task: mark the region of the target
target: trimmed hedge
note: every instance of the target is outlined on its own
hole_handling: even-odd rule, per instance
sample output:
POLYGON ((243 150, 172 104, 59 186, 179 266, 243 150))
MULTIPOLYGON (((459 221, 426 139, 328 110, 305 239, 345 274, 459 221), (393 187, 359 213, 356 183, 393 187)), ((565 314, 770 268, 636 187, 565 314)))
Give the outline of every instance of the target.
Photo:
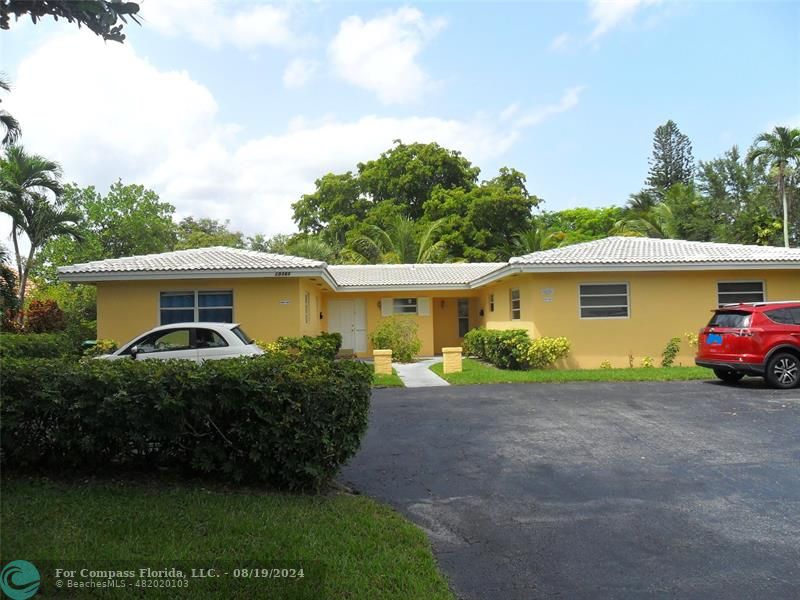
POLYGON ((276 355, 195 363, 187 361, 167 361, 19 359, 3 359, 2 403, 0 407, 0 440, 4 465, 14 468, 40 467, 53 468, 154 468, 160 466, 213 475, 232 481, 266 482, 290 489, 316 489, 332 477, 343 463, 354 454, 367 427, 372 372, 364 363, 276 355))
POLYGON ((54 358, 78 354, 72 341, 66 334, 44 333, 18 334, 14 333, 1 333, 0 338, 0 358, 54 358))
POLYGON ((463 349, 466 354, 489 362, 500 368, 511 369, 523 369, 527 367, 528 353, 531 341, 527 331, 522 329, 502 330, 489 330, 482 328, 478 328, 468 331, 463 340, 463 349))
POLYGON ((480 328, 468 331, 463 340, 463 353, 491 363, 500 368, 521 370, 528 368, 539 369, 549 367, 555 362, 567 356, 570 349, 569 341, 563 337, 542 337, 531 340, 526 330, 519 329, 509 330, 489 330, 480 328))
POLYGON ((279 337, 276 342, 277 348, 305 356, 326 358, 329 360, 333 360, 341 348, 342 342, 342 337, 340 333, 328 333, 322 332, 318 336, 286 337, 279 337))

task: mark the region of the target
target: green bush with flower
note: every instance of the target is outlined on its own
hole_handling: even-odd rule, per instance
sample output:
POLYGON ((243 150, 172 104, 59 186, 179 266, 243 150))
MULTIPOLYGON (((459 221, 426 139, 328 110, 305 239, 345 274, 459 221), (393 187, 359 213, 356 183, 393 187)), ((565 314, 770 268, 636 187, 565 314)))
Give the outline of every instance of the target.
POLYGON ((528 363, 531 368, 537 369, 541 369, 549 367, 559 360, 564 358, 569 354, 570 348, 570 343, 567 338, 561 336, 559 337, 542 337, 531 341, 528 351, 528 363))

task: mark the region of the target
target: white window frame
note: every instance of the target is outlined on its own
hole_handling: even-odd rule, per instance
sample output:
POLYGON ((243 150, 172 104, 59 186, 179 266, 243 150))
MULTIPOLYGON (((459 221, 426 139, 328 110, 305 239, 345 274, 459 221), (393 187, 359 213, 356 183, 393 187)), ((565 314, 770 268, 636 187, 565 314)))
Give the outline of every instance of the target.
POLYGON ((417 297, 409 297, 405 298, 392 298, 392 314, 399 315, 417 315, 419 312, 419 302, 417 297), (402 308, 413 308, 413 311, 407 310, 402 310, 402 308))
POLYGON ((161 299, 164 294, 173 295, 182 295, 193 294, 194 298, 193 303, 193 323, 205 322, 199 320, 199 313, 201 309, 231 309, 231 323, 235 323, 234 300, 233 301, 234 293, 233 289, 220 290, 202 289, 200 290, 163 290, 158 292, 157 313, 157 322, 160 326, 166 324, 162 323, 161 315, 162 311, 182 311, 189 310, 191 307, 175 307, 161 308, 161 299), (202 293, 227 293, 231 294, 231 306, 202 307, 199 306, 199 295, 202 293))
MULTIPOLYGON (((577 284, 577 294, 578 316, 580 320, 618 320, 629 319, 631 316, 630 284, 626 281, 604 281, 600 282, 596 281, 590 282, 582 282, 577 284), (582 313, 583 308, 582 303, 583 294, 581 294, 581 286, 603 286, 605 285, 624 285, 626 290, 626 302, 625 306, 627 313, 625 316, 590 316, 584 317, 582 313)), ((584 308, 619 308, 623 307, 622 305, 615 305, 611 306, 588 306, 584 308)), ((611 296, 619 296, 622 294, 587 294, 586 296, 596 297, 611 296)))
POLYGON ((753 292, 720 292, 720 284, 760 284, 761 286, 762 300, 757 302, 767 302, 767 288, 765 280, 722 280, 717 282, 716 287, 718 308, 728 304, 736 304, 736 302, 721 302, 721 298, 720 294, 726 294, 755 293, 753 292))
POLYGON ((520 288, 511 288, 509 291, 509 300, 510 316, 510 320, 515 321, 521 320, 521 292, 520 288), (514 296, 514 292, 516 292, 518 297, 516 298, 517 307, 515 310, 514 305, 515 301, 514 296), (513 316, 516 311, 519 314, 515 317, 513 316))

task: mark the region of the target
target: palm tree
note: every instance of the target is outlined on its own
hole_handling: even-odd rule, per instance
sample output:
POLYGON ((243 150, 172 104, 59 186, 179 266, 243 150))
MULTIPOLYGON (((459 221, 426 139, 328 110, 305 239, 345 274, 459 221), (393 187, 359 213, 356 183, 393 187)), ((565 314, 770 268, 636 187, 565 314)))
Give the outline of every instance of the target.
POLYGON ((61 173, 60 165, 37 155, 28 155, 21 146, 12 146, 7 149, 5 158, 0 161, 0 211, 9 215, 12 219, 12 238, 19 277, 19 308, 24 306, 27 279, 37 251, 51 238, 60 235, 79 236, 74 224, 80 219, 80 215, 50 203, 45 195, 49 191, 57 196, 63 191, 59 180, 61 173), (29 245, 27 256, 23 257, 19 237, 23 232, 28 239, 29 245))
POLYGON ((645 211, 632 211, 625 217, 615 224, 611 233, 626 236, 650 237, 652 238, 673 239, 677 238, 677 231, 675 219, 671 209, 667 204, 662 202, 651 207, 645 211))
MULTIPOLYGON (((9 113, 5 109, 0 109, 0 122, 5 130, 4 136, 2 139, 2 145, 7 146, 14 143, 19 137, 21 133, 21 128, 17 120, 9 113)), ((9 92, 10 90, 10 85, 3 75, 0 75, 0 89, 9 92)))
POLYGON ((331 262, 336 254, 336 250, 330 245, 318 237, 309 236, 304 237, 288 242, 286 246, 286 252, 291 255, 327 262, 331 262))
POLYGON ((566 235, 564 232, 551 230, 541 227, 538 223, 533 222, 530 228, 513 236, 512 249, 517 256, 554 248, 561 246, 564 242, 566 235))
POLYGON ((789 248, 788 206, 785 187, 786 183, 786 169, 792 161, 800 165, 800 129, 792 129, 785 127, 775 127, 772 133, 763 133, 756 138, 753 146, 749 152, 747 158, 748 163, 761 162, 769 168, 776 168, 778 173, 778 187, 783 209, 783 229, 785 246, 789 248))
POLYGON ((425 225, 420 231, 413 220, 398 215, 384 228, 374 225, 365 226, 361 235, 352 240, 343 252, 343 257, 348 261, 365 264, 379 264, 383 263, 402 264, 421 264, 444 260, 446 253, 446 246, 442 240, 434 242, 434 235, 442 224, 442 219, 425 225))

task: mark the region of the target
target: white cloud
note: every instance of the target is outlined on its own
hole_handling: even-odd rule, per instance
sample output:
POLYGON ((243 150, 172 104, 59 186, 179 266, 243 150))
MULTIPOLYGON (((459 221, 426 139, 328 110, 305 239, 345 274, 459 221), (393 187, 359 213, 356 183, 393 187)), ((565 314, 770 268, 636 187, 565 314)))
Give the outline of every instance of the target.
POLYGON ((290 204, 314 189, 314 180, 326 172, 352 170, 357 162, 372 159, 399 138, 407 142, 435 142, 457 149, 479 165, 504 155, 527 128, 577 105, 581 87, 568 90, 557 103, 537 109, 510 108, 497 115, 478 115, 467 120, 424 116, 398 117, 370 115, 348 121, 331 116, 321 119, 293 118, 284 130, 255 139, 242 139, 245 129, 219 121, 216 102, 210 91, 183 71, 161 71, 137 54, 133 44, 107 44, 95 37, 76 32, 47 41, 19 64, 13 94, 7 96, 8 109, 22 121, 26 149, 62 162, 67 180, 104 189, 119 177, 128 183, 140 183, 157 191, 163 200, 175 205, 180 217, 190 214, 229 220, 244 232, 269 234, 294 231, 290 204), (65 90, 54 105, 53 90, 65 90))
POLYGON ((537 125, 542 122, 551 117, 569 110, 577 106, 580 98, 580 94, 585 90, 585 86, 577 86, 567 89, 557 103, 551 104, 536 108, 519 117, 515 123, 517 127, 529 127, 537 125))
POLYGON ((441 31, 445 24, 442 18, 427 19, 419 10, 412 8, 401 8, 396 11, 365 21, 358 16, 350 16, 342 21, 338 32, 329 47, 329 55, 336 73, 345 80, 357 86, 375 93, 381 101, 387 104, 411 102, 417 100, 435 83, 416 61, 426 43, 441 31))
POLYGON ((594 28, 588 40, 596 40, 618 26, 631 20, 636 13, 645 6, 657 4, 662 0, 589 0, 589 17, 594 24, 594 28))
POLYGON ((141 4, 140 15, 147 26, 171 37, 187 37, 201 44, 214 48, 228 44, 241 48, 253 48, 264 45, 283 48, 292 48, 304 42, 299 35, 292 30, 290 9, 285 6, 242 4, 233 11, 222 11, 222 4, 213 0, 144 0, 141 4))
POLYGON ((283 82, 286 88, 294 89, 302 87, 308 83, 317 70, 319 65, 317 61, 309 59, 299 58, 294 58, 287 66, 283 74, 283 82))
POLYGON ((549 50, 554 51, 558 51, 566 49, 572 41, 572 36, 567 33, 561 33, 553 38, 553 39, 549 45, 549 50))

